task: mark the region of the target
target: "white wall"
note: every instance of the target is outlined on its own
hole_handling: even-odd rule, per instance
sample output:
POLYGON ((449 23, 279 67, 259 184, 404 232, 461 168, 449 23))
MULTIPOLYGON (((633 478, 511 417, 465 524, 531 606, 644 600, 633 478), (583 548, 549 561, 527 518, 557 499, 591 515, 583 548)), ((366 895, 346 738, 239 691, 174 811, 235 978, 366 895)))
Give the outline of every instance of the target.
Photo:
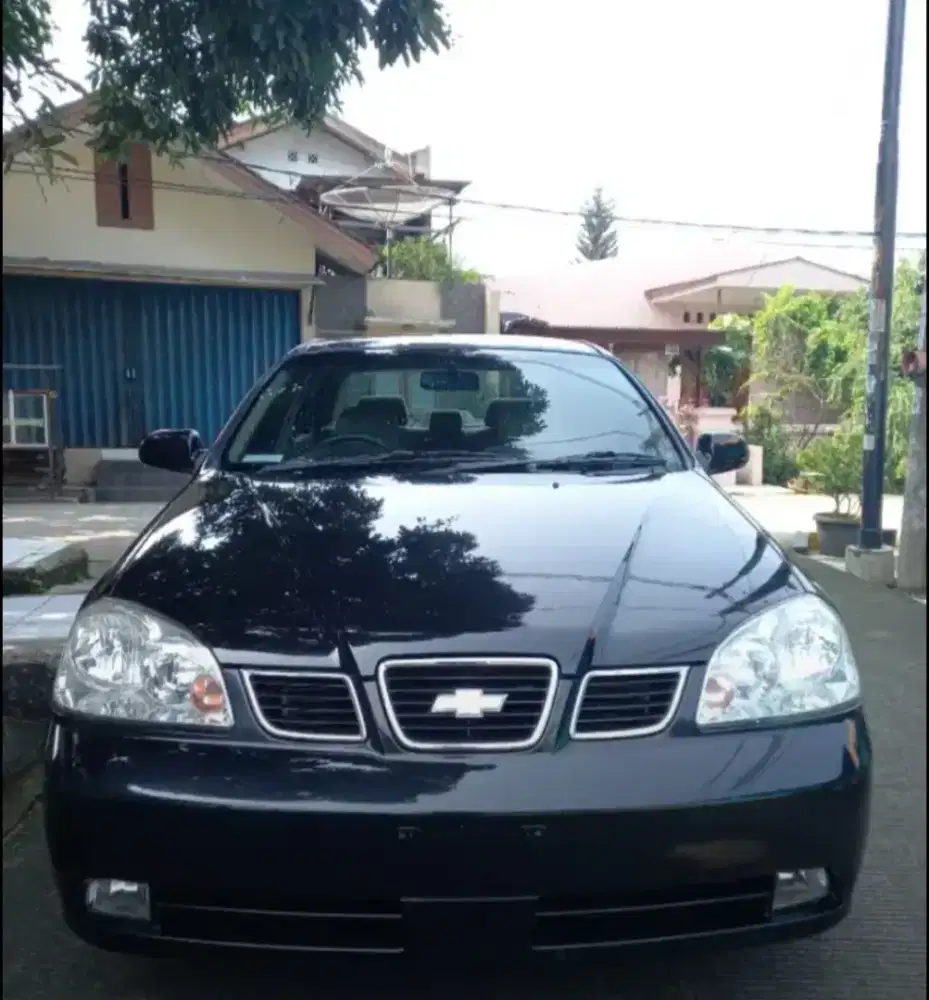
POLYGON ((633 372, 644 385, 655 397, 659 399, 666 395, 668 382, 668 361, 663 352, 651 351, 637 351, 621 348, 616 348, 615 355, 629 371, 633 372))
POLYGON ((256 171, 264 178, 280 187, 294 189, 302 176, 336 176, 355 177, 364 173, 366 177, 389 176, 383 169, 370 169, 372 160, 322 129, 314 130, 309 136, 297 126, 277 130, 244 142, 227 150, 229 155, 253 167, 271 169, 256 171), (291 161, 288 156, 291 151, 297 154, 296 162, 291 161), (317 162, 311 162, 314 155, 317 162))
POLYGON ((442 320, 440 287, 436 282, 396 279, 369 279, 367 283, 367 307, 375 316, 408 321, 428 322, 442 320))
POLYGON ((52 184, 29 173, 10 172, 3 181, 3 252, 5 258, 44 258, 52 261, 97 262, 102 264, 135 265, 195 270, 306 274, 315 274, 315 248, 308 230, 281 215, 272 202, 243 198, 238 189, 197 160, 175 168, 162 159, 153 163, 155 229, 149 231, 97 227, 91 151, 73 141, 62 148, 77 158, 81 176, 68 176, 52 184), (176 188, 206 188, 210 193, 176 188))

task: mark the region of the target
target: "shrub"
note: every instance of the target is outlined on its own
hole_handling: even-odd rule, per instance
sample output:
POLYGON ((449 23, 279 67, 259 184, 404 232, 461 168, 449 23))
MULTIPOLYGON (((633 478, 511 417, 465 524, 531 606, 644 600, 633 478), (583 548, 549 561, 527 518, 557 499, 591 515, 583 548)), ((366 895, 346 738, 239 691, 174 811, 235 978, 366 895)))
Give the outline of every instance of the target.
POLYGON ((784 486, 798 474, 797 445, 785 427, 783 414, 777 406, 765 402, 747 406, 739 415, 745 439, 749 444, 761 446, 763 450, 763 483, 784 486))
POLYGON ((831 436, 817 438, 797 455, 802 474, 816 477, 818 489, 833 499, 835 514, 856 519, 860 508, 860 491, 862 476, 863 450, 863 436, 861 428, 851 424, 844 424, 831 436))

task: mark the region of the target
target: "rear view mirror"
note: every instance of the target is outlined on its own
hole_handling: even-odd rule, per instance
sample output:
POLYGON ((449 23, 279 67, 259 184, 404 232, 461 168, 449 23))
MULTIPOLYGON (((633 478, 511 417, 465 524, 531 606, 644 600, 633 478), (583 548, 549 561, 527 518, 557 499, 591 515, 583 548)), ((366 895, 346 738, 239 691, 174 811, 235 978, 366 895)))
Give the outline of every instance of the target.
POLYGON ((736 434, 725 432, 710 432, 699 435, 695 449, 703 462, 706 470, 710 475, 717 475, 743 468, 749 462, 749 450, 746 441, 736 434))
POLYGON ((441 392, 445 391, 476 392, 480 390, 480 379, 477 372, 454 369, 421 372, 420 387, 426 391, 441 392))
POLYGON ((194 472, 198 458, 204 450, 203 442, 198 432, 193 429, 163 429, 154 431, 143 439, 138 450, 139 459, 143 464, 167 471, 189 474, 194 472))

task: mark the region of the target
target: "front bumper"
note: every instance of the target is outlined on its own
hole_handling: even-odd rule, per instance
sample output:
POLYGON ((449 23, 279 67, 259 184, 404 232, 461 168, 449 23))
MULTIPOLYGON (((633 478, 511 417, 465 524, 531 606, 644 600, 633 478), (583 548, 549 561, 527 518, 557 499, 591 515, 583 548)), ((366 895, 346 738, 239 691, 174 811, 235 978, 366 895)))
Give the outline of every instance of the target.
POLYGON ((734 944, 816 933, 837 923, 848 910, 867 834, 870 796, 870 744, 860 712, 844 719, 779 729, 566 745, 552 752, 456 756, 380 756, 364 750, 337 752, 146 736, 108 725, 57 720, 50 731, 46 783, 46 833, 67 922, 85 940, 113 949, 157 952, 182 943, 384 954, 483 945, 539 951, 657 943, 717 936, 734 944), (152 920, 147 923, 91 915, 84 902, 85 882, 94 877, 146 882, 152 889, 152 920), (771 907, 776 872, 818 867, 827 869, 831 892, 813 905, 775 912, 771 907))

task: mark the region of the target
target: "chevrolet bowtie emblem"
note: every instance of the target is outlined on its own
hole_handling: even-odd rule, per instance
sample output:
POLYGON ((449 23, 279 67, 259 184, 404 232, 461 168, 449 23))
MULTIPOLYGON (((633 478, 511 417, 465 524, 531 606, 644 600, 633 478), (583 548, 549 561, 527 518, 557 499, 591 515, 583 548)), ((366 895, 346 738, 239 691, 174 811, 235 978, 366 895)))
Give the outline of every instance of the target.
POLYGON ((452 715, 456 718, 470 718, 479 719, 490 713, 498 713, 502 711, 508 695, 487 693, 481 689, 467 688, 441 694, 436 697, 430 710, 432 714, 443 714, 452 715))

